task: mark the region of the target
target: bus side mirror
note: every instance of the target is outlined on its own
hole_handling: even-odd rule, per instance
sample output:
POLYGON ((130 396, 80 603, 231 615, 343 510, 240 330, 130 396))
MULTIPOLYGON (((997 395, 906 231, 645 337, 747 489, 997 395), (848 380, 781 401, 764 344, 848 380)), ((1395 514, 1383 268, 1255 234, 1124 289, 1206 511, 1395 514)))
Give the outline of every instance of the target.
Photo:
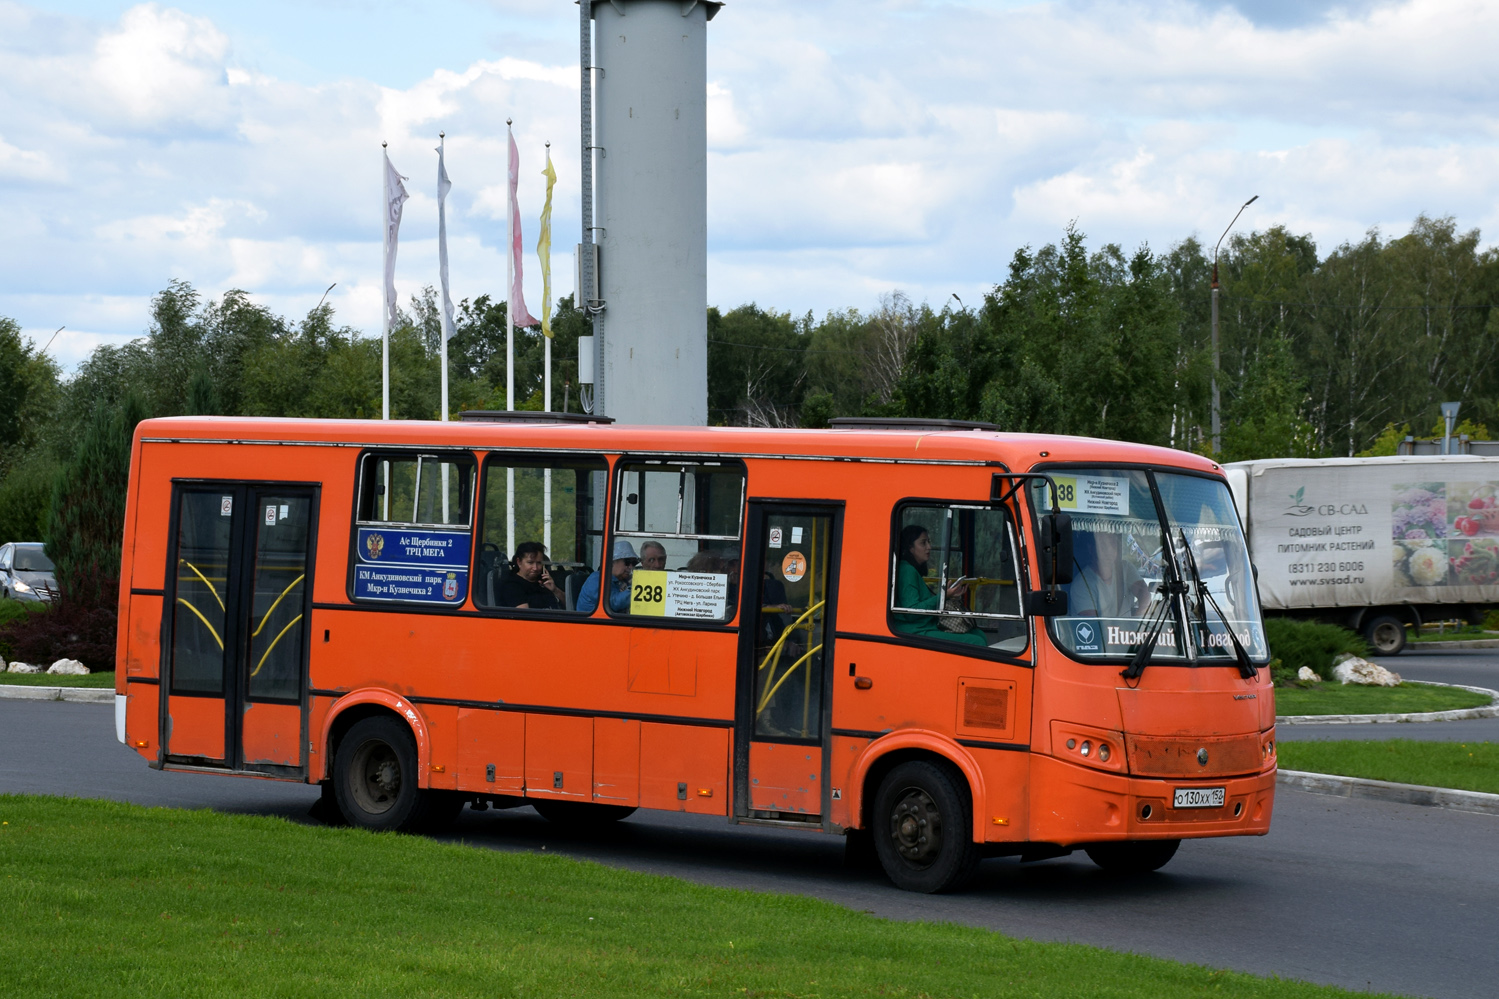
POLYGON ((1073 580, 1073 536, 1070 515, 1063 513, 1043 515, 1040 519, 1040 571, 1042 584, 1047 586, 1068 584, 1073 580))
POLYGON ((1067 616, 1069 609, 1069 595, 1067 591, 1046 589, 1028 593, 1026 612, 1029 616, 1040 617, 1067 616))

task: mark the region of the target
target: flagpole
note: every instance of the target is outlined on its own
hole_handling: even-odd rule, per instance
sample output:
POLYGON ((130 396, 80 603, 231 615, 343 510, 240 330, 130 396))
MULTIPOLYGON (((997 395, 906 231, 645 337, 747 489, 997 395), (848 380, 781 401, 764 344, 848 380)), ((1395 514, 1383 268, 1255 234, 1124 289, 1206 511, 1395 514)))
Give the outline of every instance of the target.
MULTIPOLYGON (((448 359, 448 340, 452 333, 449 324, 445 306, 441 314, 441 414, 440 419, 445 422, 449 420, 449 382, 448 359)), ((445 224, 445 192, 442 188, 443 177, 439 176, 439 217, 441 244, 440 249, 445 299, 447 292, 447 282, 445 224)), ((445 132, 440 132, 439 162, 440 174, 442 170, 445 142, 445 132)), ((446 503, 446 490, 444 490, 444 500, 446 503)))
MULTIPOLYGON (((507 349, 507 365, 506 408, 508 412, 514 410, 514 298, 514 259, 513 246, 515 222, 512 199, 507 197, 507 233, 506 248, 507 270, 506 339, 507 349)), ((507 134, 513 143, 512 119, 507 118, 507 134)))
MULTIPOLYGON (((550 414, 552 407, 551 368, 552 358, 552 339, 549 329, 544 329, 544 410, 550 414)), ((544 542, 550 556, 552 520, 552 505, 551 468, 544 469, 544 542)), ((549 320, 550 302, 544 286, 549 283, 549 260, 544 260, 543 264, 544 290, 542 304, 543 321, 549 320)), ((544 221, 545 233, 539 233, 539 249, 544 235, 548 254, 550 250, 550 184, 548 190, 547 217, 544 221)), ((545 142, 547 166, 550 170, 550 141, 545 142)))
MULTIPOLYGON (((509 149, 513 147, 512 119, 507 118, 507 233, 505 253, 507 262, 506 340, 507 352, 506 375, 506 411, 514 411, 514 247, 514 199, 510 194, 513 171, 511 164, 509 149)), ((507 548, 512 557, 515 549, 514 541, 515 521, 515 491, 514 466, 507 468, 507 517, 506 526, 507 548)))
MULTIPOLYGON (((382 277, 382 420, 389 420, 389 319, 391 308, 388 292, 382 277)), ((384 166, 388 159, 386 152, 387 143, 382 141, 382 186, 383 190, 382 219, 382 242, 383 246, 382 275, 389 273, 390 259, 389 221, 391 194, 389 183, 389 170, 384 166)))

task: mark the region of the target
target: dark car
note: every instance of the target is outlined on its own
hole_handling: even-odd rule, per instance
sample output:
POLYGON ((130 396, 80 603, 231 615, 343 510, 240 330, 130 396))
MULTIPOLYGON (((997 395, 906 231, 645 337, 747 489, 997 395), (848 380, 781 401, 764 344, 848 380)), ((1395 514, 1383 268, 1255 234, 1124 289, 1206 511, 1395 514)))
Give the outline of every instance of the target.
POLYGON ((54 564, 46 555, 41 542, 24 543, 16 542, 0 546, 0 592, 6 598, 27 601, 51 601, 57 590, 54 564))

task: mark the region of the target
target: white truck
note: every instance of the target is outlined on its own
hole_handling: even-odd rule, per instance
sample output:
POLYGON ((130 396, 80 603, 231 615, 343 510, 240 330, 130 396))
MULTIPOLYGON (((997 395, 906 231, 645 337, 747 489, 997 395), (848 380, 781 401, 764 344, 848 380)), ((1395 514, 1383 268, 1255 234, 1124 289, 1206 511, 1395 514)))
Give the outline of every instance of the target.
POLYGON ((1258 460, 1227 464, 1225 471, 1247 534, 1264 612, 1326 620, 1360 632, 1378 654, 1395 654, 1405 646, 1407 625, 1419 629, 1424 620, 1463 618, 1476 623, 1487 609, 1499 603, 1499 457, 1422 455, 1368 458, 1258 460))

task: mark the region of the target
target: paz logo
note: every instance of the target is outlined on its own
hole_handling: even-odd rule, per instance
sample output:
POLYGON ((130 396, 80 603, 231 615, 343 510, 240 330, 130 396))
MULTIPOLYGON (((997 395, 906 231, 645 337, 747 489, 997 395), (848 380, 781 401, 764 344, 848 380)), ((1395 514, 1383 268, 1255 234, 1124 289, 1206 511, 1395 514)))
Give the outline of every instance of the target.
POLYGON ((1290 516, 1303 517, 1315 511, 1315 507, 1303 503, 1305 487, 1301 486, 1295 493, 1290 496, 1292 502, 1286 511, 1290 516))
POLYGON ((382 556, 384 544, 383 535, 379 533, 371 533, 366 536, 365 543, 366 551, 370 560, 377 560, 382 556))
POLYGON ((1094 646, 1096 638, 1096 631, 1092 624, 1085 622, 1080 622, 1075 626, 1074 633, 1078 647, 1089 646, 1094 646))

